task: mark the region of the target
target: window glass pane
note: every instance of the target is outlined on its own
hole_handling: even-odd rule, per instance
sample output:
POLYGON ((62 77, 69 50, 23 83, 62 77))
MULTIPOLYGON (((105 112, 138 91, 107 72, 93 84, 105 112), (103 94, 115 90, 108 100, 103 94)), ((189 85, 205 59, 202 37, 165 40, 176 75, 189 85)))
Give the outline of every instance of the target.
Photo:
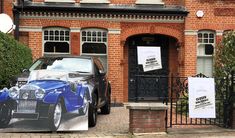
POLYGON ((202 38, 202 33, 198 33, 198 38, 202 38))
POLYGON ((82 37, 82 41, 86 41, 86 37, 82 37))
POLYGON ((44 46, 44 52, 50 52, 54 53, 58 52, 63 53, 69 53, 69 44, 66 42, 46 42, 44 46))
POLYGON ((69 37, 65 37, 65 40, 68 41, 69 41, 69 37))
POLYGON ((204 39, 204 43, 208 43, 208 39, 204 39))
POLYGON ((62 41, 64 41, 64 36, 61 36, 60 39, 62 41))
POLYGON ((64 35, 64 31, 60 31, 60 35, 63 36, 64 35))
POLYGON ((203 37, 206 38, 208 38, 208 34, 206 33, 204 33, 203 37))
POLYGON ((92 36, 95 36, 96 38, 96 32, 92 32, 92 36))
POLYGON ((50 35, 54 35, 54 31, 50 31, 50 35))
POLYGON ((91 37, 87 37, 87 41, 91 42, 89 41, 91 41, 91 37))
POLYGON ((214 49, 213 45, 209 44, 208 44, 206 45, 205 46, 205 55, 213 55, 214 49))
POLYGON ((86 36, 86 31, 82 31, 82 36, 86 36))
POLYGON ((89 30, 87 33, 87 36, 91 36, 91 32, 89 30))
POLYGON ((55 35, 59 35, 59 31, 57 29, 55 32, 55 35))
POLYGON ((103 32, 103 37, 106 37, 107 35, 107 33, 105 32, 103 32))
POLYGON ((46 29, 44 32, 44 35, 48 35, 48 31, 46 29))
POLYGON ((101 42, 101 39, 102 38, 98 37, 98 42, 101 42))
POLYGON ((65 35, 68 36, 69 36, 69 31, 65 31, 65 35))
POLYGON ((205 50, 205 45, 204 44, 200 44, 198 47, 197 51, 197 55, 201 56, 206 54, 203 52, 205 51, 204 48, 205 50))
POLYGON ((48 36, 44 36, 44 40, 48 40, 48 36))
POLYGON ((50 36, 50 39, 51 41, 55 39, 54 38, 53 36, 50 36))
POLYGON ((209 43, 214 43, 214 39, 209 39, 209 43))
POLYGON ((92 41, 95 42, 96 42, 96 37, 92 37, 92 41))
POLYGON ((107 40, 107 38, 103 38, 103 42, 106 42, 107 40))
POLYGON ((210 33, 209 36, 210 38, 214 38, 214 34, 210 33))
POLYGON ((59 37, 57 36, 55 36, 55 40, 58 41, 59 39, 59 37))
POLYGON ((198 38, 198 43, 202 43, 202 39, 200 38, 198 38))
POLYGON ((213 58, 211 57, 198 57, 197 60, 197 74, 201 73, 209 77, 212 77, 213 73, 212 75, 213 71, 213 58))
POLYGON ((84 43, 82 46, 82 53, 86 53, 99 54, 106 54, 106 45, 103 43, 84 43))
POLYGON ((98 32, 98 36, 101 36, 101 32, 98 32))

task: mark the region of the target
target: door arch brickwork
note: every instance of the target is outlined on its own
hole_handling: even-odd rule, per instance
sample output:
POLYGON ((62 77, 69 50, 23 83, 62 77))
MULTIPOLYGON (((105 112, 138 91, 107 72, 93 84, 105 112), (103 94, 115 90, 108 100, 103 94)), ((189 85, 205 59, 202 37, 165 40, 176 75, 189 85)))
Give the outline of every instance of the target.
MULTIPOLYGON (((183 44, 184 34, 184 25, 175 23, 176 24, 162 24, 158 23, 154 24, 142 23, 137 23, 133 25, 133 23, 131 24, 127 23, 121 25, 121 44, 123 47, 124 52, 123 57, 123 80, 123 87, 124 93, 123 97, 125 102, 129 101, 128 100, 128 90, 129 76, 128 71, 129 67, 128 60, 128 45, 127 41, 129 37, 137 35, 146 34, 157 34, 167 36, 169 36, 169 38, 173 38, 175 41, 176 39, 175 44, 171 45, 168 46, 175 49, 171 50, 169 48, 169 52, 170 56, 171 56, 170 52, 174 51, 177 52, 176 49, 178 50, 178 53, 174 53, 173 55, 177 55, 177 57, 171 58, 169 56, 169 60, 171 60, 173 59, 182 57, 183 52, 183 48, 180 48, 180 50, 177 49, 178 44, 183 44)), ((177 60, 177 63, 174 61, 171 62, 169 61, 169 64, 173 64, 171 63, 177 64, 176 66, 180 66, 177 60)))

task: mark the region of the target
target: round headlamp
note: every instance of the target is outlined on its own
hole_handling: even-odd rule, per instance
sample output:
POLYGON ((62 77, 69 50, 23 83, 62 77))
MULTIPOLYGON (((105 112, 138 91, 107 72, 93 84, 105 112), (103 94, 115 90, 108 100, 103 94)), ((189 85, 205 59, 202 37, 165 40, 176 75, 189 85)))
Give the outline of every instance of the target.
POLYGON ((19 88, 15 86, 16 87, 11 87, 9 90, 9 96, 14 99, 15 97, 16 99, 19 94, 19 88))
POLYGON ((45 90, 40 88, 36 90, 35 93, 36 98, 42 99, 43 98, 45 94, 45 90))

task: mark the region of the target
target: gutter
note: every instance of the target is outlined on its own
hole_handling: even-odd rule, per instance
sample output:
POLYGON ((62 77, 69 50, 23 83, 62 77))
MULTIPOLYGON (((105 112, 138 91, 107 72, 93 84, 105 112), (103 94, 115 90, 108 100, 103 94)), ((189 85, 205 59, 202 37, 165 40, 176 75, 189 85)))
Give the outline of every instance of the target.
MULTIPOLYGON (((145 5, 141 6, 138 5, 130 7, 126 6, 118 6, 102 4, 81 4, 77 5, 73 4, 44 4, 36 3, 38 4, 30 3, 24 3, 24 11, 38 11, 53 12, 51 11, 58 12, 62 12, 91 13, 106 13, 113 14, 111 13, 122 14, 139 14, 146 15, 144 14, 161 15, 176 15, 187 16, 189 12, 181 7, 179 6, 174 8, 168 7, 157 7, 149 6, 145 5)), ((19 5, 15 5, 14 8, 21 10, 22 8, 23 7, 19 5)))
POLYGON ((3 7, 4 9, 4 0, 2 0, 0 1, 1 3, 1 9, 0 13, 3 13, 4 11, 3 7))
MULTIPOLYGON (((19 19, 20 21, 19 16, 20 14, 18 9, 16 8, 15 7, 14 5, 13 10, 13 16, 14 20, 13 18, 15 26, 14 34, 14 38, 17 40, 19 40, 19 19)), ((17 0, 17 1, 16 5, 21 7, 23 11, 24 4, 24 0, 17 0)))

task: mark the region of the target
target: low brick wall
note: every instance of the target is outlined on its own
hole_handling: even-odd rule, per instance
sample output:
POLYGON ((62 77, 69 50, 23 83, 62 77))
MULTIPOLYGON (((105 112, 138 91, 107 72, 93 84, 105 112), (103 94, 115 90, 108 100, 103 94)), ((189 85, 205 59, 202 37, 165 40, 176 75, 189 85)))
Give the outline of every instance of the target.
POLYGON ((149 133, 166 132, 166 121, 165 119, 167 107, 164 104, 160 103, 128 103, 126 106, 127 109, 129 109, 129 131, 132 133, 149 133))

